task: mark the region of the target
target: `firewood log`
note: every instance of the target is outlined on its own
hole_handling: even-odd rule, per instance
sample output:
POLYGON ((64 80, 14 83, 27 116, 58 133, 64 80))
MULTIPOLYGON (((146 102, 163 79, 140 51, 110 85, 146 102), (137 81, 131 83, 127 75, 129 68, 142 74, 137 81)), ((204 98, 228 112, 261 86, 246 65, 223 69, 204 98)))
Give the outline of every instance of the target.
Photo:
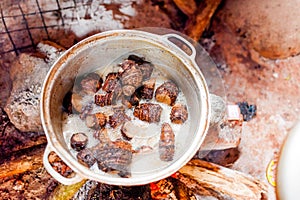
POLYGON ((209 24, 212 17, 221 2, 221 0, 207 0, 203 1, 202 5, 198 6, 198 7, 194 15, 189 19, 185 28, 184 31, 187 35, 196 41, 198 41, 202 35, 202 34, 209 24))
POLYGON ((182 12, 188 16, 189 16, 193 15, 197 8, 197 6, 194 0, 173 0, 176 5, 182 12))
POLYGON ((208 162, 199 160, 191 160, 188 164, 183 167, 173 176, 184 184, 196 194, 200 196, 211 197, 221 200, 235 199, 252 200, 262 200, 267 199, 267 186, 259 180, 246 174, 208 162))
POLYGON ((32 171, 39 168, 43 166, 43 162, 42 159, 44 151, 44 146, 40 147, 38 146, 37 148, 29 149, 28 152, 26 150, 22 150, 23 155, 18 155, 18 153, 15 153, 12 157, 11 155, 10 159, 4 160, 4 162, 0 164, 0 179, 7 177, 11 177, 11 176, 23 173, 27 171, 32 171))

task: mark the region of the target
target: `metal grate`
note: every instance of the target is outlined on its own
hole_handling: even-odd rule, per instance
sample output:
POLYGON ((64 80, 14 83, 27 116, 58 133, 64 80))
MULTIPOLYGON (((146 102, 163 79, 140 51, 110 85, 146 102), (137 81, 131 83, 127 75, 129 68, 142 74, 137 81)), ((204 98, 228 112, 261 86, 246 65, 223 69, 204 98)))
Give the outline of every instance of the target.
POLYGON ((79 14, 76 13, 78 6, 86 8, 86 11, 93 1, 84 1, 86 2, 75 0, 71 1, 61 0, 32 0, 24 1, 26 0, 15 3, 5 3, 5 1, 0 4, 0 12, 1 16, 0 27, 0 55, 1 55, 13 52, 17 55, 24 50, 32 50, 38 42, 45 39, 50 40, 58 36, 50 32, 56 32, 60 29, 64 29, 68 28, 64 18, 69 18, 69 23, 78 20, 79 14), (71 15, 66 13, 72 13, 71 15))

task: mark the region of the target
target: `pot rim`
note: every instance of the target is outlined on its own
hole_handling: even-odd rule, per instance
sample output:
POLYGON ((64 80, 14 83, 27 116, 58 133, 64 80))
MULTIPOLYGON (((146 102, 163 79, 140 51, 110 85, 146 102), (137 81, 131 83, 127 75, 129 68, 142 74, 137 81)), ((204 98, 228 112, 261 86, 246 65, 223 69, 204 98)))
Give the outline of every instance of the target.
POLYGON ((169 40, 163 39, 165 35, 159 35, 139 30, 114 30, 96 34, 85 39, 76 44, 62 54, 56 62, 52 66, 45 79, 42 90, 41 101, 41 120, 48 141, 48 145, 75 173, 79 174, 82 178, 86 178, 113 185, 138 185, 150 183, 167 177, 171 175, 177 171, 191 159, 202 144, 207 132, 209 126, 210 112, 210 107, 209 92, 203 75, 195 61, 195 59, 190 55, 188 55, 181 50, 169 40), (78 54, 91 46, 96 45, 98 41, 101 41, 121 36, 142 39, 156 45, 165 50, 170 52, 178 58, 183 63, 188 66, 200 92, 201 100, 200 109, 202 117, 200 118, 199 125, 196 130, 196 138, 191 144, 188 150, 184 152, 182 156, 175 161, 170 165, 155 173, 148 176, 141 176, 126 178, 116 177, 112 177, 91 171, 90 169, 80 164, 59 142, 56 138, 51 122, 51 118, 49 110, 51 91, 56 77, 62 69, 66 67, 67 62, 78 54))

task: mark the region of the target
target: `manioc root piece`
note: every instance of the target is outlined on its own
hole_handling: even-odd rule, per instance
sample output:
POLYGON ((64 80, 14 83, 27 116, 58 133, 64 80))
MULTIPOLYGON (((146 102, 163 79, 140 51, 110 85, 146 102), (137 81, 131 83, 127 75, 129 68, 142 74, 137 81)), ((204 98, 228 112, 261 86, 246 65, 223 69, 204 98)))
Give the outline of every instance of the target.
POLYGON ((177 86, 174 82, 170 81, 166 81, 168 82, 165 82, 156 89, 155 94, 155 99, 159 102, 164 103, 168 105, 174 105, 175 102, 177 98, 179 91, 178 87, 177 86))
POLYGON ((162 111, 162 107, 159 104, 149 103, 144 103, 135 107, 133 115, 143 121, 150 122, 148 123, 159 122, 160 120, 161 115, 162 111))
POLYGON ((93 94, 97 92, 101 87, 103 82, 102 78, 96 73, 92 73, 88 74, 82 79, 80 83, 82 91, 87 94, 93 94))
POLYGON ((160 138, 159 145, 159 151, 160 159, 163 161, 172 161, 174 156, 175 150, 175 136, 173 131, 171 127, 168 123, 163 123, 162 125, 160 138))
POLYGON ((88 142, 88 138, 86 134, 84 133, 79 132, 74 134, 73 134, 70 140, 70 142, 71 146, 74 150, 79 151, 85 148, 88 142))
POLYGON ((175 104, 172 108, 170 115, 170 119, 172 123, 178 124, 182 124, 186 121, 188 117, 188 113, 187 108, 185 105, 179 104, 175 104))

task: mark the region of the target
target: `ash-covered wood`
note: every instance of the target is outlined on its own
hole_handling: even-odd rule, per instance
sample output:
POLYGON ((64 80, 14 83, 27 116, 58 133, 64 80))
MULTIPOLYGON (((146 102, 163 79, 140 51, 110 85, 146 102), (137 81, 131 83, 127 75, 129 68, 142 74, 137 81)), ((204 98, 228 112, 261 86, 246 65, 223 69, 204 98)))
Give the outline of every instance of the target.
POLYGON ((10 121, 7 115, 4 110, 0 107, 0 159, 0 163, 3 163, 5 160, 5 158, 9 158, 13 152, 21 151, 28 148, 39 145, 44 144, 47 142, 46 137, 43 132, 36 133, 34 132, 25 132, 25 133, 18 130, 10 121))
POLYGON ((166 199, 171 200, 182 200, 180 199, 187 200, 197 200, 196 196, 194 195, 192 191, 179 181, 175 179, 171 176, 171 177, 166 178, 156 182, 150 183, 151 193, 152 200, 153 199, 162 200, 166 199))
POLYGON ((214 164, 199 160, 192 160, 186 165, 182 167, 174 177, 178 180, 183 183, 196 194, 205 197, 209 197, 219 199, 251 199, 264 200, 268 199, 267 197, 268 187, 263 183, 259 180, 252 177, 246 174, 227 168, 214 164))
POLYGON ((239 158, 240 152, 238 148, 227 148, 229 149, 219 150, 212 150, 206 153, 206 155, 202 158, 200 159, 202 160, 216 164, 226 167, 229 167, 239 158))
POLYGON ((11 177, 25 172, 37 169, 43 166, 42 155, 43 155, 45 144, 36 146, 16 152, 10 154, 10 155, 6 157, 2 157, 0 164, 0 179, 7 177, 11 177))
POLYGON ((20 130, 24 132, 42 132, 43 130, 40 117, 40 100, 43 82, 46 76, 48 71, 53 63, 59 56, 63 52, 63 48, 50 42, 42 42, 38 44, 38 54, 43 55, 39 57, 35 55, 33 55, 23 53, 17 58, 16 58, 10 69, 10 77, 13 82, 13 86, 6 104, 4 108, 9 117, 11 122, 20 130))
POLYGON ((7 158, 0 163, 0 189, 1 199, 45 199, 52 193, 54 189, 57 185, 57 181, 52 178, 46 171, 43 166, 43 162, 42 159, 44 151, 45 145, 41 145, 33 147, 20 151, 10 154, 11 155, 4 158, 7 158))
POLYGON ((30 170, 12 177, 0 178, 0 187, 1 199, 47 199, 52 193, 57 186, 58 182, 48 174, 46 170, 42 167, 30 170))

